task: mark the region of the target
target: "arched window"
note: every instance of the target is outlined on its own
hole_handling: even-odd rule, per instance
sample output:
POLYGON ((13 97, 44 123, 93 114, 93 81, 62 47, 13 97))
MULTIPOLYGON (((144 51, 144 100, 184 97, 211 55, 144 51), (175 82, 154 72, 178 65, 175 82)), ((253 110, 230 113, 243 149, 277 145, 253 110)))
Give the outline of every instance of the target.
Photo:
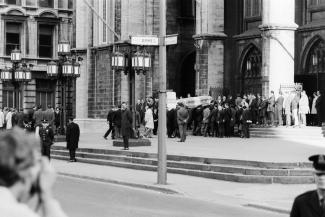
POLYGON ((261 93, 262 89, 261 82, 261 74, 262 56, 260 51, 257 47, 253 46, 252 46, 245 56, 242 67, 242 91, 247 93, 251 92, 256 94, 257 93, 261 93))
POLYGON ((307 65, 306 70, 307 68, 307 74, 314 74, 321 73, 325 73, 325 42, 322 40, 318 40, 311 48, 307 57, 307 65))

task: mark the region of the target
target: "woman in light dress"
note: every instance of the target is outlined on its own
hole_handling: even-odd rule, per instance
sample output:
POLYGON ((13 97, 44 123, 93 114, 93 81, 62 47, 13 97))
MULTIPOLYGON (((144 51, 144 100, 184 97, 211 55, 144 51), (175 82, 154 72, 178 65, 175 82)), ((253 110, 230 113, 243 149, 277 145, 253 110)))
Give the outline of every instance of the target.
POLYGON ((299 101, 299 110, 300 122, 301 126, 306 126, 306 114, 310 113, 309 103, 308 98, 305 91, 302 91, 301 93, 301 97, 299 101))
POLYGON ((144 117, 145 125, 145 131, 144 136, 148 138, 152 138, 152 132, 154 128, 154 124, 153 117, 152 109, 147 106, 146 105, 145 119, 144 117))

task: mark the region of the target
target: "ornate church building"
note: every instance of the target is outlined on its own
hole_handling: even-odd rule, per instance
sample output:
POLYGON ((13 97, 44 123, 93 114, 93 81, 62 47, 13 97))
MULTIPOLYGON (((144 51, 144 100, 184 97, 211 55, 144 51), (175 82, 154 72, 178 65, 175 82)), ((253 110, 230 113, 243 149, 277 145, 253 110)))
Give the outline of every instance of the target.
MULTIPOLYGON (((325 0, 167 0, 167 34, 178 34, 177 44, 167 46, 167 89, 175 91, 178 97, 201 95, 232 94, 253 92, 268 96, 272 89, 276 94, 282 85, 291 85, 301 82, 308 95, 320 89, 325 89, 325 0)), ((109 109, 113 106, 125 101, 130 102, 132 97, 131 90, 135 90, 135 99, 142 99, 148 96, 156 95, 159 90, 158 61, 159 54, 157 46, 137 47, 130 45, 130 36, 159 34, 159 0, 87 0, 76 1, 75 22, 74 26, 75 32, 76 51, 85 58, 81 70, 81 77, 77 80, 76 89, 76 117, 80 120, 101 119, 105 118, 109 109), (126 74, 112 69, 111 62, 112 53, 118 51, 123 53, 136 51, 145 49, 151 56, 151 68, 144 74, 135 74, 135 89, 131 88, 130 74, 126 74)))

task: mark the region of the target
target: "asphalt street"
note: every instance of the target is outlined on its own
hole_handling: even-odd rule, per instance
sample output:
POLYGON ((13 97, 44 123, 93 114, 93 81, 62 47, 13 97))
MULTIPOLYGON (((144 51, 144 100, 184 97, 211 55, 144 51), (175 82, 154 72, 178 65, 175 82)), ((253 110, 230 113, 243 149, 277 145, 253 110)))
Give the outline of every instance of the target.
POLYGON ((117 185, 60 176, 57 181, 54 189, 56 197, 60 202, 63 208, 67 213, 69 217, 203 217, 234 217, 238 216, 253 217, 282 217, 287 215, 240 206, 225 205, 196 200, 184 197, 180 195, 175 195, 165 194, 147 190, 133 188, 117 185))

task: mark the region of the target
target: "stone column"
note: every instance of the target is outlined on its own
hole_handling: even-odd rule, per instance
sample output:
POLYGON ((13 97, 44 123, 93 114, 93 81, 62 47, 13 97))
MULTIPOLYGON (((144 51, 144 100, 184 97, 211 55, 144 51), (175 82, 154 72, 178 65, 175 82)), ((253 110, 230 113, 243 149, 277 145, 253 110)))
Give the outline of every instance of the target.
POLYGON ((120 72, 120 77, 121 81, 120 88, 121 98, 121 102, 126 102, 130 105, 131 101, 130 103, 130 83, 129 74, 125 75, 124 72, 120 72))
POLYGON ((226 36, 224 33, 224 0, 199 0, 196 5, 196 35, 193 36, 196 42, 197 49, 196 62, 197 77, 196 78, 196 95, 208 95, 211 87, 216 87, 223 90, 224 82, 224 40, 226 36))
POLYGON ((295 1, 293 0, 263 0, 262 23, 259 27, 262 32, 263 43, 262 50, 262 94, 268 96, 272 89, 277 95, 281 84, 294 84, 294 38, 295 31, 298 26, 294 23, 295 1))

